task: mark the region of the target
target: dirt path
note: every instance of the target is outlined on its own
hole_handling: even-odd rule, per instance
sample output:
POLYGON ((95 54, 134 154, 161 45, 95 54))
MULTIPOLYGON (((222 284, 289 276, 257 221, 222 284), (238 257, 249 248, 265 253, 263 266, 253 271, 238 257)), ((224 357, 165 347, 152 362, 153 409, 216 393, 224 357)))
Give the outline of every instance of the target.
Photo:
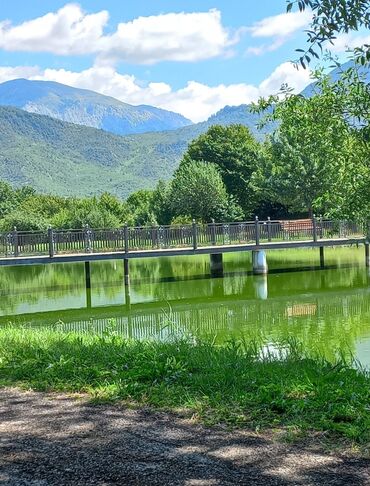
POLYGON ((273 441, 270 437, 247 432, 230 432, 216 428, 208 429, 173 415, 142 410, 130 410, 114 406, 91 406, 83 399, 78 400, 61 394, 45 394, 19 391, 15 389, 2 389, 0 393, 0 484, 4 486, 89 485, 233 485, 237 484, 250 485, 370 485, 369 462, 365 459, 325 454, 316 447, 291 446, 273 441))

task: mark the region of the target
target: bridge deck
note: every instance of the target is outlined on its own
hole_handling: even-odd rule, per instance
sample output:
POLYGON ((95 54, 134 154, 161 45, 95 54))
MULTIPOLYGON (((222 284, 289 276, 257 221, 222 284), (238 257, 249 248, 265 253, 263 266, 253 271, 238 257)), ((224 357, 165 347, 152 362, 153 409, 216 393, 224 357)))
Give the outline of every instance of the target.
POLYGON ((363 236, 348 238, 322 239, 315 241, 309 240, 264 242, 259 244, 234 244, 211 246, 201 246, 195 249, 190 247, 182 248, 166 248, 143 250, 117 251, 86 253, 68 253, 57 254, 51 257, 48 255, 32 255, 13 257, 15 256, 0 257, 0 266, 31 265, 57 263, 80 262, 120 259, 136 259, 153 257, 180 256, 210 254, 215 254, 246 251, 300 248, 315 248, 333 246, 349 245, 367 243, 367 239, 363 236))

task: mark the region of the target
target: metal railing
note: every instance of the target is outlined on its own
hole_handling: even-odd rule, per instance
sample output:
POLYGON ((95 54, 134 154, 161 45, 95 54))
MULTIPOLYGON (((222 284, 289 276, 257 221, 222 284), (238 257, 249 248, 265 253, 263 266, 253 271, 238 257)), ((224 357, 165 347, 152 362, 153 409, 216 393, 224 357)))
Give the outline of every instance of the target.
POLYGON ((253 244, 258 245, 270 242, 317 241, 324 240, 345 239, 363 239, 369 236, 368 225, 351 221, 335 221, 319 219, 283 220, 271 220, 259 221, 257 217, 255 221, 241 222, 200 224, 194 222, 189 225, 171 225, 140 227, 125 227, 118 229, 92 229, 87 226, 82 229, 34 231, 14 231, 6 233, 0 233, 0 257, 14 257, 47 255, 51 256, 65 254, 119 252, 126 252, 142 250, 158 250, 165 249, 211 247, 233 245, 253 244))

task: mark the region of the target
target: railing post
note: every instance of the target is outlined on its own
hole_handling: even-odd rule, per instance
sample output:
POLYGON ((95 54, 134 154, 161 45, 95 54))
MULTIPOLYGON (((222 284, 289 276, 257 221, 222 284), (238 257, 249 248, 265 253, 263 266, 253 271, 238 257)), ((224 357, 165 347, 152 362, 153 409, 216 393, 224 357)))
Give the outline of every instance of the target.
POLYGON ((50 228, 52 227, 48 228, 48 239, 49 253, 49 257, 51 258, 53 257, 55 253, 54 240, 54 232, 52 228, 50 228))
POLYGON ((14 250, 14 256, 17 257, 19 256, 19 243, 18 232, 16 227, 14 227, 14 229, 12 233, 13 246, 14 250))
POLYGON ((269 216, 267 219, 267 230, 268 238, 268 242, 271 242, 272 238, 271 233, 271 219, 269 216))
POLYGON ((256 245, 257 247, 260 243, 260 234, 259 219, 257 215, 255 218, 255 239, 256 245))
POLYGON ((212 217, 211 224, 211 242, 212 246, 216 246, 216 230, 215 221, 212 217))
POLYGON ((313 241, 316 242, 317 242, 317 222, 316 217, 314 214, 312 220, 313 236, 313 241))
POLYGON ((129 251, 128 231, 128 226, 126 223, 123 229, 124 239, 124 249, 125 253, 128 253, 129 251))
POLYGON ((155 228, 153 225, 150 229, 151 234, 152 246, 153 250, 156 246, 156 243, 155 228))
POLYGON ((193 245, 193 249, 196 250, 198 246, 197 235, 197 225, 194 219, 193 218, 192 227, 192 231, 193 245))
POLYGON ((339 238, 344 238, 345 234, 343 227, 343 222, 341 219, 339 222, 339 238))
POLYGON ((85 251, 86 253, 90 253, 92 252, 91 239, 91 231, 88 224, 85 225, 84 233, 85 247, 85 251))

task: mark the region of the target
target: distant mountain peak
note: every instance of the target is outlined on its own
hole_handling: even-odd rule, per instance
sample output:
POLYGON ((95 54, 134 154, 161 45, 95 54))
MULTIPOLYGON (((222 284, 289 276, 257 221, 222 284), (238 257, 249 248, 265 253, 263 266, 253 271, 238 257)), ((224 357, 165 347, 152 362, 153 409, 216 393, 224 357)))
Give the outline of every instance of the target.
POLYGON ((171 130, 192 124, 192 122, 181 115, 176 113, 147 105, 134 106, 120 101, 112 97, 100 94, 90 90, 77 88, 51 81, 28 80, 20 78, 0 84, 0 106, 12 106, 33 113, 45 115, 65 121, 101 129, 120 135, 171 130))

